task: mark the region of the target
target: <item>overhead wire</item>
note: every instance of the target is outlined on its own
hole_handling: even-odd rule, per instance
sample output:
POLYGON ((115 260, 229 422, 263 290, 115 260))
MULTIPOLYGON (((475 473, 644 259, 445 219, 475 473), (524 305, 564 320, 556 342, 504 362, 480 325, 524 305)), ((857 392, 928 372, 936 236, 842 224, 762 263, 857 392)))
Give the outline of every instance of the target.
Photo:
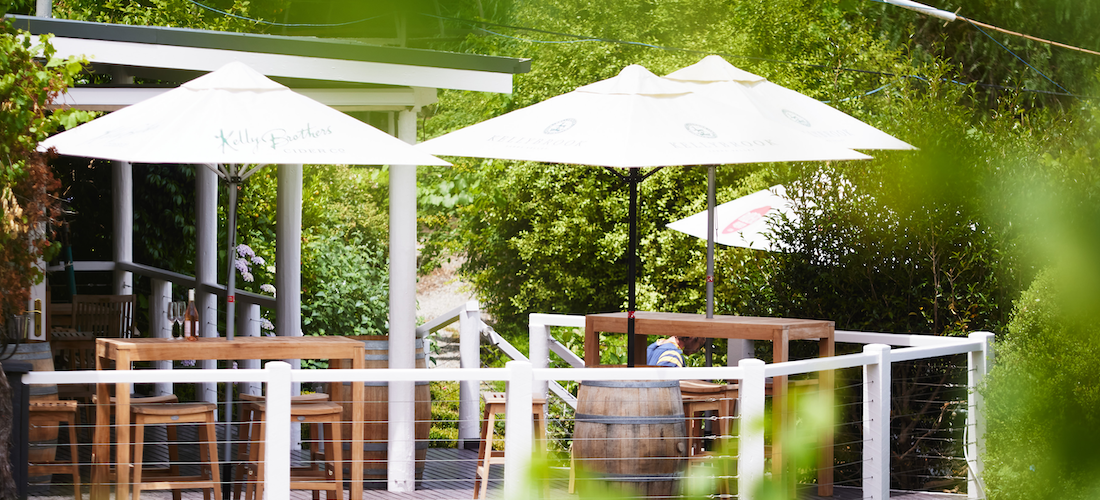
MULTIPOLYGON (((422 16, 474 25, 479 30, 491 35, 529 43, 550 44, 597 42, 646 47, 661 50, 706 55, 719 55, 723 57, 808 67, 834 71, 841 71, 896 78, 912 78, 928 82, 926 78, 914 75, 904 75, 888 72, 784 60, 778 59, 685 48, 618 39, 583 35, 469 19, 420 13, 422 16), (483 26, 489 26, 566 37, 574 40, 540 40, 515 37, 487 29, 483 26)), ((999 85, 980 82, 965 82, 948 79, 940 80, 960 85, 973 85, 994 90, 1015 91, 1081 99, 1096 99, 1100 97, 1076 94, 1064 88, 985 32, 981 27, 1090 54, 1100 55, 1097 52, 1010 31, 907 0, 871 0, 878 2, 900 6, 929 15, 947 19, 941 14, 946 12, 950 20, 961 19, 968 22, 1060 89, 1061 92, 999 85)), ((195 0, 185 0, 199 7, 225 16, 266 25, 282 27, 340 27, 361 23, 385 16, 378 16, 340 23, 280 23, 238 15, 205 5, 195 0)), ((842 102, 872 95, 889 87, 894 83, 889 83, 873 90, 838 100, 842 102)))
POLYGON ((264 20, 235 14, 205 5, 195 0, 185 0, 188 2, 206 10, 237 19, 265 25, 281 27, 338 27, 351 25, 365 22, 377 19, 385 16, 383 15, 360 19, 358 20, 340 23, 309 24, 307 23, 282 23, 264 20))

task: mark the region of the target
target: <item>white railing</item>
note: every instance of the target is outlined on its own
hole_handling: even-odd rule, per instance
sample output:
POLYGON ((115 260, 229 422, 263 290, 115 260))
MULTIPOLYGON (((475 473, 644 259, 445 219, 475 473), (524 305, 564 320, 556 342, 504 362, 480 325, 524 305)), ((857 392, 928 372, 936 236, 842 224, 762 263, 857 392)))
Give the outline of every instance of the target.
MULTIPOLYGON (((564 380, 610 380, 633 379, 660 380, 705 379, 740 380, 741 419, 747 422, 763 420, 765 404, 765 382, 766 378, 856 367, 863 367, 863 498, 889 499, 890 457, 890 364, 899 361, 968 353, 969 359, 967 430, 968 497, 980 499, 984 424, 981 413, 981 397, 974 389, 990 367, 992 334, 983 332, 960 338, 837 331, 838 342, 872 342, 862 353, 773 364, 753 359, 741 360, 737 367, 706 367, 665 370, 653 368, 540 368, 527 361, 510 361, 505 368, 350 370, 293 370, 284 362, 269 362, 264 369, 214 370, 172 370, 31 372, 23 378, 27 384, 113 383, 181 383, 251 382, 267 384, 269 427, 266 456, 268 471, 267 490, 271 500, 288 500, 291 440, 289 407, 292 384, 308 382, 455 381, 474 383, 484 380, 508 382, 505 441, 510 456, 504 471, 504 498, 525 498, 525 481, 531 455, 533 430, 530 415, 531 401, 548 382, 564 380), (892 350, 891 344, 904 347, 892 350)), ((764 479, 764 428, 742 425, 737 468, 740 484, 748 485, 764 479)), ((541 325, 548 326, 552 317, 540 314, 541 325)), ((576 317, 566 317, 561 323, 575 326, 576 317)), ((752 499, 748 487, 738 497, 752 499)))

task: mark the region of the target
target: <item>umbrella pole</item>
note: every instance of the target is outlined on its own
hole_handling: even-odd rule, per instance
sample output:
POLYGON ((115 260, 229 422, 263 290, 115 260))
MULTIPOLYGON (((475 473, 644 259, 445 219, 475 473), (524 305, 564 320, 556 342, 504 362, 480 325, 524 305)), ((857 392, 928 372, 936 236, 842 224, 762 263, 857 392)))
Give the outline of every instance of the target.
POLYGON ((715 193, 716 189, 716 165, 708 165, 707 170, 707 247, 706 292, 706 318, 713 318, 714 310, 714 263, 715 209, 716 197, 715 193))
MULTIPOLYGON (((226 338, 231 341, 234 337, 235 315, 235 271, 236 249, 237 192, 241 179, 239 175, 238 166, 234 165, 230 167, 230 175, 228 179, 227 239, 228 247, 227 256, 228 264, 227 269, 226 338)), ((223 462, 221 476, 223 480, 223 500, 230 500, 232 487, 228 487, 232 480, 232 446, 231 431, 233 419, 233 382, 226 382, 224 390, 225 412, 223 418, 225 423, 224 436, 223 462)))
POLYGON ((643 180, 638 168, 631 168, 627 181, 629 185, 629 211, 628 262, 628 302, 627 343, 627 367, 634 367, 636 363, 635 356, 635 339, 634 332, 635 328, 636 287, 635 282, 636 272, 637 222, 637 212, 638 184, 643 180))
MULTIPOLYGON (((716 185, 716 165, 707 165, 707 172, 707 258, 706 281, 706 318, 713 318, 714 314, 714 256, 716 185)), ((710 338, 706 343, 706 366, 712 366, 713 352, 713 345, 710 338)))

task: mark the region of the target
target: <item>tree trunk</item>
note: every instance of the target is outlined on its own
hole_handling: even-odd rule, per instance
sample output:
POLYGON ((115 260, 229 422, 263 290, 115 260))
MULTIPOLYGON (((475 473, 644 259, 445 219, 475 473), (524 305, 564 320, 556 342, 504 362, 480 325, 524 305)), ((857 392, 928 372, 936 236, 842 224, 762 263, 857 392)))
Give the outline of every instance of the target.
POLYGON ((0 364, 0 500, 18 500, 18 490, 14 477, 14 473, 11 461, 12 430, 13 410, 11 397, 12 391, 6 375, 2 371, 2 364, 0 364))

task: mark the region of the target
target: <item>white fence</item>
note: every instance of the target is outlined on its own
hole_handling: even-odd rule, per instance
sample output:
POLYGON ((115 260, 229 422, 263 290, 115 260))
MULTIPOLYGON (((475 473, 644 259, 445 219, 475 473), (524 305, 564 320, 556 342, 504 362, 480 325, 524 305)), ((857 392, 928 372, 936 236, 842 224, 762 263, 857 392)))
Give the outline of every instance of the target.
MULTIPOLYGON (((554 342, 544 332, 556 325, 576 327, 583 317, 533 315, 531 347, 536 363, 523 360, 509 362, 505 368, 479 368, 475 354, 481 339, 470 348, 467 337, 487 331, 472 326, 477 314, 464 306, 457 316, 463 317, 463 368, 422 370, 408 369, 372 370, 292 370, 286 362, 269 362, 264 369, 210 370, 175 370, 32 372, 23 379, 29 384, 114 383, 192 383, 249 382, 266 384, 268 401, 267 489, 272 500, 288 500, 291 439, 289 406, 292 387, 303 382, 463 381, 460 433, 460 439, 477 439, 477 384, 481 381, 506 381, 508 386, 505 445, 510 455, 504 470, 504 498, 526 498, 525 483, 532 447, 531 400, 559 381, 642 379, 651 380, 708 379, 738 380, 741 384, 741 417, 744 421, 763 420, 765 405, 765 382, 767 378, 857 367, 863 370, 863 498, 885 499, 890 497, 890 363, 968 353, 967 464, 969 472, 968 496, 980 499, 984 424, 981 412, 981 397, 974 389, 986 373, 992 360, 992 334, 983 332, 960 338, 837 331, 836 342, 866 344, 862 353, 773 364, 753 359, 741 360, 737 367, 686 368, 674 370, 647 368, 546 368, 546 358, 554 342), (473 436, 461 432, 474 426, 473 436)), ((764 478, 764 429, 753 426, 742 426, 736 473, 741 484, 753 484, 764 478)), ((739 498, 751 498, 749 491, 743 491, 739 498)), ((494 339, 495 332, 488 330, 488 339, 494 339)))

